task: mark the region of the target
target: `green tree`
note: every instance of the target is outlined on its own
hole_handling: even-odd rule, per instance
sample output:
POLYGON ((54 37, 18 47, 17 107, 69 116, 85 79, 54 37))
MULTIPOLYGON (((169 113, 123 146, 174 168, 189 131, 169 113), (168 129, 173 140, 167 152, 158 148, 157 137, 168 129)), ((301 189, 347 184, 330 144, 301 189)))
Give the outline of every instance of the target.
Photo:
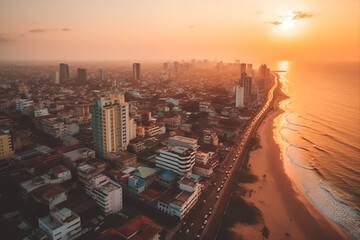
POLYGON ((262 239, 266 238, 267 240, 270 234, 270 231, 267 226, 264 226, 260 232, 261 232, 262 238, 262 239))

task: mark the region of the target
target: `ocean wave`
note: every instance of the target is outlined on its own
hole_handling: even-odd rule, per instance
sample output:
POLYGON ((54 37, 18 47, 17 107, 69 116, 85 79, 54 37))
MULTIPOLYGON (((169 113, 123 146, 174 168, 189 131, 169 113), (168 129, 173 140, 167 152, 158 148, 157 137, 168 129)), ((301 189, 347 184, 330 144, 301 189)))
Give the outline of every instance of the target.
POLYGON ((360 238, 360 214, 359 210, 348 204, 342 201, 330 191, 328 187, 325 187, 325 183, 309 173, 304 176, 302 183, 306 195, 317 208, 326 216, 334 222, 338 224, 344 228, 353 236, 358 239, 360 238))
POLYGON ((318 150, 326 153, 328 152, 315 144, 313 144, 313 147, 318 150))
MULTIPOLYGON (((297 166, 304 169, 308 170, 312 170, 315 168, 312 166, 307 166, 304 164, 303 164, 296 160, 296 157, 294 156, 290 153, 291 147, 295 147, 295 145, 289 145, 286 149, 286 154, 288 158, 289 158, 292 163, 293 163, 297 166)), ((298 148, 301 149, 303 148, 298 148)))

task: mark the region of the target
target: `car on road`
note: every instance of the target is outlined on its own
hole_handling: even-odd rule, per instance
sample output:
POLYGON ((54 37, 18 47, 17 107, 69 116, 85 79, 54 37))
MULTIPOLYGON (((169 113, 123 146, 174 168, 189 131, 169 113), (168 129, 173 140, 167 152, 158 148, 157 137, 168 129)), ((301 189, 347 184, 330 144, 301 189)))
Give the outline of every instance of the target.
POLYGON ((194 225, 194 223, 191 223, 190 226, 191 229, 194 225))
POLYGON ((199 234, 195 237, 198 239, 200 239, 200 234, 199 234))
POLYGON ((216 199, 219 199, 219 195, 218 196, 217 194, 216 199))
POLYGON ((204 222, 204 225, 206 225, 208 221, 206 219, 204 222))
POLYGON ((202 225, 201 228, 201 230, 204 230, 205 226, 206 225, 202 225))
POLYGON ((212 206, 210 209, 209 207, 209 211, 212 211, 213 210, 212 206))
POLYGON ((190 230, 188 228, 186 231, 186 234, 188 234, 190 230))
POLYGON ((217 191, 220 192, 221 188, 218 188, 217 191))
POLYGON ((207 219, 208 215, 206 214, 204 217, 204 219, 207 219))
POLYGON ((210 212, 207 214, 211 215, 212 213, 212 211, 208 211, 210 212))

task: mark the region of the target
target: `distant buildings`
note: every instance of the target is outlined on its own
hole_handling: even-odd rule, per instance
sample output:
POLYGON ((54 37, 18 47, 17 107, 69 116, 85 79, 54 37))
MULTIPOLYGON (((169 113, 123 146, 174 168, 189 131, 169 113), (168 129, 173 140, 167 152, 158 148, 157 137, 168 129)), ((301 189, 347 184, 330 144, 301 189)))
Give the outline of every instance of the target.
POLYGON ((55 84, 59 84, 60 82, 60 77, 59 72, 53 72, 53 81, 55 84))
POLYGON ((100 82, 101 81, 105 81, 106 79, 106 71, 105 70, 101 68, 102 69, 99 69, 100 82))
POLYGON ((247 69, 246 71, 246 63, 241 63, 240 68, 240 74, 243 75, 241 74, 246 73, 247 69))
POLYGON ((77 69, 78 81, 83 83, 86 82, 87 82, 87 78, 88 78, 87 74, 87 70, 82 68, 79 68, 77 69))
POLYGON ((133 80, 136 81, 140 80, 140 63, 134 63, 133 66, 133 80))
POLYGON ((240 84, 244 89, 244 102, 245 106, 247 106, 251 104, 251 92, 252 82, 252 78, 248 76, 247 75, 246 73, 242 73, 241 75, 240 84))
POLYGON ((247 64, 247 67, 246 72, 248 76, 253 77, 253 64, 247 64))
POLYGON ((64 63, 60 63, 60 82, 66 81, 70 80, 69 70, 69 66, 68 65, 64 63))
POLYGON ((63 208, 59 210, 52 211, 49 216, 39 218, 38 221, 40 229, 46 233, 48 237, 52 240, 58 240, 75 239, 81 235, 81 222, 80 217, 70 210, 71 209, 63 208))
POLYGON ((103 213, 106 215, 119 212, 123 208, 122 193, 122 186, 117 183, 113 181, 104 175, 100 174, 92 178, 89 182, 85 184, 86 193, 90 195, 96 202, 99 206, 103 213))
POLYGON ((238 108, 243 108, 245 107, 244 98, 244 87, 240 87, 242 86, 237 85, 235 90, 236 95, 235 106, 238 108))
POLYGON ((129 123, 130 118, 129 115, 129 104, 125 102, 124 96, 118 93, 116 94, 110 94, 106 96, 102 97, 94 102, 92 106, 92 118, 93 138, 96 155, 100 157, 106 157, 107 153, 111 152, 115 152, 119 150, 126 150, 130 140, 129 135, 130 128, 129 123))

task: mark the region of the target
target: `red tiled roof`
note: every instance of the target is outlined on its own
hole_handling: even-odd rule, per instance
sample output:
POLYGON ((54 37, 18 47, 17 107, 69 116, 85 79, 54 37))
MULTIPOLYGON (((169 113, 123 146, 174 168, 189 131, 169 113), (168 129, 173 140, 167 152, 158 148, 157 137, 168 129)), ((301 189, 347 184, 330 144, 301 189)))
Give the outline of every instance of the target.
POLYGON ((69 168, 68 170, 65 166, 61 165, 57 165, 56 167, 52 168, 51 167, 51 171, 58 174, 69 170, 69 168))
POLYGON ((124 225, 119 228, 118 227, 118 232, 127 239, 136 240, 146 240, 151 239, 155 235, 162 231, 162 228, 156 224, 150 219, 142 215, 138 215, 137 217, 133 218, 130 220, 124 225))

